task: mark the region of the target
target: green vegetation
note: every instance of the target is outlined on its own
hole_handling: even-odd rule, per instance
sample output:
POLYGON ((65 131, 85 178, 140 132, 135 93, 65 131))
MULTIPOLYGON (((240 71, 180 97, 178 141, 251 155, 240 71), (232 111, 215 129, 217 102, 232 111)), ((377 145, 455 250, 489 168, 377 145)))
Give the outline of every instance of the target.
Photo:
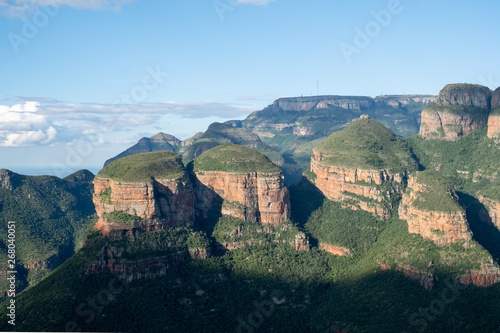
POLYGON ((101 194, 101 200, 110 204, 112 203, 111 198, 112 191, 111 187, 107 187, 101 194))
POLYGON ((116 181, 128 181, 132 182, 149 181, 153 178, 158 179, 176 179, 185 176, 185 170, 180 155, 176 153, 168 151, 161 151, 159 152, 145 153, 128 156, 118 159, 109 164, 100 171, 97 176, 103 178, 109 178, 116 181))
MULTIPOLYGON (((46 275, 81 248, 86 230, 96 219, 95 210, 92 200, 92 185, 88 183, 76 183, 49 176, 25 176, 4 170, 0 170, 4 173, 3 178, 8 180, 12 187, 3 187, 0 182, 0 270, 5 271, 7 267, 7 221, 16 221, 16 269, 20 272, 18 276, 19 285, 17 289, 19 291, 36 282, 46 275), (38 264, 40 268, 33 270, 27 270, 23 267, 38 264)), ((7 290, 7 279, 0 279, 0 290, 7 290)), ((78 175, 83 173, 81 171, 67 177, 67 179, 81 179, 78 175)))
POLYGON ((447 212, 462 211, 463 209, 458 202, 458 198, 455 193, 453 186, 448 179, 444 178, 440 173, 432 170, 426 170, 414 174, 417 184, 422 185, 422 190, 418 192, 415 202, 413 204, 418 208, 424 210, 447 212))
POLYGON ((109 218, 111 221, 127 224, 132 224, 137 222, 141 222, 143 219, 140 217, 133 215, 127 213, 122 211, 113 211, 115 212, 107 213, 103 213, 103 217, 109 218))
MULTIPOLYGON (((17 297, 18 326, 10 327, 4 322, 0 323, 0 329, 51 331, 65 331, 69 322, 82 331, 131 331, 154 332, 163 330, 179 332, 224 332, 237 331, 243 321, 247 324, 252 317, 263 315, 257 328, 264 332, 282 331, 329 332, 335 329, 350 332, 396 332, 406 330, 417 331, 420 327, 412 318, 423 308, 427 308, 444 293, 454 297, 433 321, 426 321, 425 329, 429 332, 453 331, 459 322, 460 332, 480 332, 495 331, 500 323, 500 309, 495 305, 500 293, 500 285, 485 288, 461 287, 452 290, 455 275, 488 259, 488 253, 475 243, 439 247, 417 235, 407 233, 406 223, 397 219, 381 222, 364 213, 341 209, 337 204, 326 201, 320 209, 314 213, 307 225, 323 228, 316 236, 320 237, 331 228, 336 228, 343 236, 329 241, 341 241, 346 237, 355 237, 346 242, 356 254, 352 257, 339 257, 314 249, 307 252, 297 252, 288 244, 275 242, 274 238, 262 238, 262 244, 233 250, 206 260, 190 260, 170 266, 161 278, 140 280, 128 282, 109 272, 87 275, 87 267, 98 258, 98 254, 104 246, 117 246, 128 247, 127 243, 110 243, 94 232, 88 236, 90 246, 81 250, 46 278, 17 297), (428 291, 398 271, 395 262, 401 267, 407 265, 421 271, 436 274, 433 291, 428 291), (103 290, 111 290, 112 296, 95 311, 87 303, 89 299, 102 299, 103 290), (381 271, 380 264, 391 265, 391 270, 381 271), (153 299, 156 306, 150 307, 153 299)), ((145 233, 137 238, 126 256, 127 260, 145 259, 154 255, 163 257, 186 250, 184 243, 193 231, 188 228, 175 228, 145 233)), ((235 219, 220 219, 213 236, 226 238, 237 226, 259 237, 261 225, 247 223, 235 219)), ((5 303, 0 305, 0 315, 5 316, 5 303)), ((303 200, 305 206, 311 204, 307 195, 303 200)), ((306 185, 294 189, 307 192, 306 185)), ((337 237, 332 230, 327 237, 337 237)))
POLYGON ((229 145, 222 145, 211 149, 201 155, 194 160, 194 171, 213 171, 236 172, 242 173, 249 172, 265 172, 269 173, 280 172, 280 168, 275 165, 264 155, 255 150, 242 146, 227 144, 229 145))
POLYGON ((480 195, 496 200, 500 201, 500 163, 500 146, 492 140, 487 138, 486 133, 486 129, 481 129, 454 142, 438 140, 426 140, 417 135, 407 139, 408 142, 421 165, 426 169, 435 170, 439 170, 439 174, 443 177, 448 178, 458 191, 465 192, 475 196, 480 195))
POLYGON ((274 163, 278 165, 282 165, 284 160, 280 153, 270 147, 261 141, 261 139, 254 133, 245 128, 233 126, 232 124, 222 123, 212 123, 208 128, 206 132, 198 136, 194 139, 192 144, 183 155, 183 160, 186 164, 209 149, 226 144, 234 144, 248 147, 256 150, 265 155, 274 163))
POLYGON ((264 243, 277 242, 290 243, 294 241, 295 237, 300 231, 297 227, 290 222, 283 223, 277 226, 269 225, 265 225, 255 222, 250 222, 228 216, 223 216, 218 221, 215 226, 212 236, 219 244, 235 242, 254 242, 258 244, 264 242, 264 243))
POLYGON ((333 134, 324 141, 316 148, 321 154, 323 158, 322 163, 341 166, 368 169, 387 169, 393 172, 414 171, 418 169, 418 165, 412 156, 410 149, 404 141, 400 139, 384 126, 372 119, 359 119, 341 131, 333 134))

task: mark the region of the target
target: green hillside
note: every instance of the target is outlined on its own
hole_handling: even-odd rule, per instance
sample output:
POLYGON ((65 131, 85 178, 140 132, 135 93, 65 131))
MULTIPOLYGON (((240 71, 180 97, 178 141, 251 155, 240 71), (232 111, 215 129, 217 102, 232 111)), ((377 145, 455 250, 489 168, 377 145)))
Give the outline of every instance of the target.
POLYGON ((161 179, 176 179, 182 177, 185 173, 184 167, 182 163, 182 157, 176 153, 168 151, 159 151, 161 152, 143 153, 124 157, 114 161, 105 167, 98 173, 97 177, 108 178, 118 181, 148 181, 152 178, 161 179))
MULTIPOLYGON (((50 176, 24 176, 1 168, 0 173, 0 249, 0 270, 5 271, 7 267, 7 221, 16 221, 16 262, 19 273, 18 291, 38 281, 81 248, 85 233, 90 224, 95 221, 96 217, 92 197, 93 187, 91 183, 93 176, 89 171, 83 170, 66 177, 65 180, 50 176), (27 266, 38 266, 27 270, 27 266)), ((0 291, 8 290, 6 279, 0 279, 0 291)))
POLYGON ((396 172, 406 170, 410 171, 417 170, 418 167, 406 142, 400 139, 383 125, 372 119, 358 119, 341 131, 334 133, 320 144, 316 148, 323 158, 322 163, 332 165, 376 170, 387 169, 396 172))
POLYGON ((284 160, 280 153, 276 151, 261 141, 261 140, 256 134, 251 132, 244 128, 232 126, 238 124, 212 123, 208 128, 206 132, 194 139, 192 144, 183 155, 183 160, 186 164, 204 152, 219 145, 230 144, 234 144, 244 146, 255 149, 265 155, 274 163, 278 165, 282 165, 284 160))
POLYGON ((228 144, 213 148, 205 152, 194 160, 194 171, 198 172, 209 171, 242 172, 240 173, 251 172, 266 172, 270 173, 275 172, 280 172, 280 168, 274 164, 263 154, 255 150, 243 146, 228 144))

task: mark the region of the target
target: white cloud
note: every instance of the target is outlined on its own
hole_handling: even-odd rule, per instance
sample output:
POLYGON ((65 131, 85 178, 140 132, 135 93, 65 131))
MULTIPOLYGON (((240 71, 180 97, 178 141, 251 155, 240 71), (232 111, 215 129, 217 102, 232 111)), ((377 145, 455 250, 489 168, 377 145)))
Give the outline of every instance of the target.
POLYGON ((21 146, 35 144, 50 144, 56 137, 57 131, 50 123, 47 116, 37 113, 40 103, 36 102, 27 102, 23 104, 17 104, 11 107, 0 105, 0 146, 21 146))
POLYGON ((146 129, 151 129, 171 118, 196 119, 206 119, 217 117, 224 119, 242 119, 255 109, 246 105, 222 103, 213 101, 186 103, 171 101, 157 103, 143 103, 134 105, 118 104, 99 104, 95 103, 77 104, 68 104, 55 100, 29 97, 31 100, 18 98, 18 104, 11 106, 0 105, 0 146, 14 146, 60 144, 67 144, 75 141, 92 137, 92 141, 107 142, 113 142, 117 132, 128 132, 132 133, 146 129))

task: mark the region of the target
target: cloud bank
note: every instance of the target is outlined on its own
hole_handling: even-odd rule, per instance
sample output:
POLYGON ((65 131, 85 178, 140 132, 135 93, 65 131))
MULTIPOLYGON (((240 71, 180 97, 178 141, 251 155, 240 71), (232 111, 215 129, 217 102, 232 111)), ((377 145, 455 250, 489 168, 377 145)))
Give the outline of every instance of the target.
POLYGON ((211 101, 192 103, 183 103, 172 101, 157 103, 145 103, 132 105, 122 104, 99 104, 95 103, 77 104, 70 104, 55 100, 39 98, 29 98, 31 99, 11 106, 0 105, 0 147, 10 147, 36 145, 47 145, 68 144, 89 135, 106 133, 112 138, 114 132, 123 131, 137 131, 145 126, 154 126, 171 115, 180 116, 184 118, 206 118, 214 116, 227 119, 234 118, 241 118, 253 111, 251 107, 242 105, 230 104, 211 101))

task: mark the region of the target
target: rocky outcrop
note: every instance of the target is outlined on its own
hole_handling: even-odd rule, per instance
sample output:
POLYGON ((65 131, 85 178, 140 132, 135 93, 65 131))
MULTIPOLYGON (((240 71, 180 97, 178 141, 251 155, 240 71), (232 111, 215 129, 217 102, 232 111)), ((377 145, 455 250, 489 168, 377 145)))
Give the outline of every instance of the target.
POLYGON ((122 237, 133 238, 136 232, 162 229, 166 227, 181 226, 192 226, 194 219, 194 194, 191 182, 186 179, 155 179, 145 182, 123 182, 97 176, 94 180, 94 202, 99 219, 95 227, 107 236, 120 238, 122 237), (113 220, 109 214, 115 212, 123 212, 141 218, 134 222, 124 222, 113 220))
POLYGON ((486 220, 494 225, 500 230, 500 202, 481 196, 477 197, 482 204, 483 204, 487 211, 487 213, 486 220))
POLYGON ((419 181, 419 174, 424 175, 420 172, 415 175, 411 175, 408 182, 408 188, 402 198, 399 210, 399 217, 408 221, 408 231, 419 235, 434 242, 437 246, 443 246, 448 244, 455 243, 461 240, 468 241, 472 239, 472 235, 466 217, 465 210, 458 205, 449 204, 452 202, 457 202, 457 197, 453 190, 437 194, 433 193, 433 196, 428 195, 430 192, 441 191, 441 189, 432 188, 432 185, 419 181), (434 202, 428 201, 438 201, 445 202, 447 207, 442 206, 436 207, 433 206, 434 202))
POLYGON ((499 139, 500 137, 500 109, 497 109, 496 111, 491 114, 490 115, 488 121, 488 127, 487 134, 488 138, 493 139, 499 139))
POLYGON ((4 169, 0 169, 0 188, 1 188, 9 190, 13 190, 13 178, 14 178, 16 174, 15 173, 10 171, 11 170, 4 169))
MULTIPOLYGON (((401 272, 405 276, 412 280, 417 282, 427 290, 433 290, 435 280, 437 280, 436 276, 430 272, 421 270, 416 268, 409 265, 399 265, 395 264, 395 270, 401 272)), ((383 271, 391 270, 391 265, 385 264, 381 264, 380 267, 383 271)))
POLYGON ((195 171, 197 182, 195 186, 197 202, 197 212, 202 217, 206 217, 212 207, 212 203, 219 197, 222 201, 221 214, 223 215, 236 217, 245 221, 256 221, 267 224, 267 223, 275 225, 280 224, 290 218, 290 202, 288 190, 284 183, 282 172, 267 173, 253 172, 243 173, 239 173, 216 171, 195 171))
POLYGON ((455 141, 462 137, 467 135, 485 126, 488 121, 488 114, 486 109, 484 113, 473 114, 449 112, 449 110, 439 108, 439 107, 432 106, 422 110, 420 134, 424 139, 439 139, 447 141, 455 141))
POLYGON ((466 285, 474 285, 480 287, 487 287, 494 284, 500 282, 500 269, 492 263, 482 265, 481 269, 477 270, 472 270, 460 276, 460 282, 466 285))
POLYGON ((299 233, 295 235, 294 246, 295 250, 298 251, 309 251, 310 249, 310 245, 309 241, 307 237, 304 232, 299 232, 299 233))
POLYGON ((104 246, 98 255, 98 260, 90 264, 87 270, 87 274, 97 274, 107 271, 115 273, 123 279, 129 282, 142 279, 150 279, 166 275, 168 271, 172 266, 177 266, 189 258, 188 254, 184 251, 179 251, 176 253, 170 253, 165 255, 161 255, 143 259, 136 259, 130 258, 127 249, 122 247, 104 246))
POLYGON ((361 209, 369 212, 376 216, 383 218, 387 218, 392 208, 391 202, 391 198, 402 193, 402 185, 404 174, 393 174, 385 170, 367 170, 328 165, 321 163, 324 157, 320 152, 315 149, 313 158, 311 160, 311 170, 316 176, 315 184, 327 198, 333 201, 341 202, 344 207, 355 209, 361 209), (390 189, 382 189, 380 185, 389 183, 395 186, 390 189))
POLYGON ((440 92, 434 105, 429 106, 422 111, 420 134, 424 139, 439 139, 449 141, 454 141, 475 131, 486 126, 488 122, 488 117, 492 103, 491 91, 487 88, 482 86, 469 84, 452 84, 444 87, 440 92))
POLYGON ((352 257, 352 255, 349 249, 344 247, 336 246, 329 244, 320 244, 320 249, 331 254, 339 256, 352 257))
POLYGON ((458 105, 468 107, 475 107, 485 109, 490 109, 491 105, 491 91, 486 87, 473 84, 448 84, 440 92, 436 101, 436 106, 443 106, 458 105))

